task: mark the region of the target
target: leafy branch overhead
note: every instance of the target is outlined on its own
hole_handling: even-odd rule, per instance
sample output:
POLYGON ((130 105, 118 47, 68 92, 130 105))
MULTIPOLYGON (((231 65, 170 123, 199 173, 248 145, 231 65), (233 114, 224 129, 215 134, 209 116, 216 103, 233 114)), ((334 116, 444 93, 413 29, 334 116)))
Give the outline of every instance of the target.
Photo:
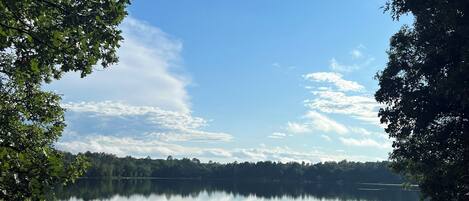
POLYGON ((106 67, 118 61, 115 50, 119 47, 119 42, 123 39, 118 26, 126 15, 125 9, 129 0, 87 1, 63 1, 29 0, 22 1, 10 0, 0 2, 0 19, 0 50, 11 50, 15 56, 15 64, 23 74, 31 74, 30 80, 38 81, 43 80, 49 82, 52 78, 59 79, 62 73, 70 71, 79 71, 83 77, 92 72, 92 67, 99 61, 102 66, 106 67))
POLYGON ((82 77, 92 73, 93 68, 98 62, 105 68, 118 61, 116 53, 119 43, 123 39, 118 26, 127 14, 125 8, 129 4, 129 0, 89 0, 85 1, 37 0, 1 0, 0 5, 0 61, 0 190, 0 199, 9 200, 44 199, 44 193, 54 184, 72 181, 83 173, 88 164, 84 156, 77 156, 73 162, 64 163, 63 155, 54 149, 53 144, 60 136, 65 126, 64 117, 64 110, 60 105, 60 96, 51 92, 42 91, 41 85, 45 82, 50 82, 54 79, 60 79, 63 73, 74 71, 80 72, 82 77))

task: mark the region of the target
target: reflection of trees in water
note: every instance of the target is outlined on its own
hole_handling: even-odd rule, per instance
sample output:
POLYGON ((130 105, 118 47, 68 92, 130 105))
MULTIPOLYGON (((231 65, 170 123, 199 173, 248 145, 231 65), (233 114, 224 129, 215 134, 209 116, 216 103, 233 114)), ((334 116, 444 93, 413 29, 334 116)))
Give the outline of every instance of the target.
POLYGON ((103 180, 81 179, 76 184, 66 187, 60 187, 56 189, 56 197, 59 199, 67 199, 74 197, 85 200, 100 199, 105 199, 117 195, 127 197, 134 195, 141 195, 148 197, 152 194, 157 195, 161 195, 169 198, 173 196, 192 197, 197 197, 200 193, 205 192, 209 195, 215 192, 222 192, 233 195, 240 196, 247 196, 251 195, 268 199, 285 197, 294 198, 300 198, 313 197, 321 199, 360 200, 377 200, 381 201, 388 200, 418 200, 418 193, 407 191, 403 191, 398 187, 365 186, 349 185, 325 184, 308 184, 286 183, 235 182, 217 181, 195 181, 155 180, 136 179, 122 180, 103 180), (373 191, 362 191, 357 188, 386 188, 385 190, 373 191))

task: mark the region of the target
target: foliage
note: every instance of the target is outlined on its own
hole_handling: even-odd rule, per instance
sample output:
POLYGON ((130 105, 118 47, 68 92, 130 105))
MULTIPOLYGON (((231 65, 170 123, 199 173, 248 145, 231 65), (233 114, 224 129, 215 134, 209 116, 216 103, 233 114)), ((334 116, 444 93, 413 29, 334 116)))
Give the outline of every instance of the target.
POLYGON ((412 27, 404 26, 390 39, 389 60, 385 69, 377 75, 379 82, 380 88, 375 95, 377 101, 386 105, 380 111, 381 122, 387 124, 386 132, 395 140, 393 144, 393 151, 389 158, 394 162, 394 169, 417 180, 424 195, 432 200, 469 200, 469 58, 469 0, 430 0, 426 1, 408 0, 392 0, 384 7, 396 19, 405 14, 411 13, 415 19, 412 27))
MULTIPOLYGON (((384 182, 389 183, 401 183, 402 181, 400 177, 389 170, 388 166, 388 162, 364 162, 366 163, 344 161, 338 162, 327 162, 314 164, 290 162, 288 163, 265 161, 255 162, 244 162, 240 163, 236 162, 224 164, 211 162, 207 163, 202 163, 196 158, 190 159, 186 158, 180 159, 175 159, 171 157, 167 159, 152 159, 148 158, 140 159, 129 157, 119 158, 111 154, 86 152, 84 155, 90 160, 91 166, 84 176, 92 178, 112 178, 135 177, 172 178, 179 178, 207 180, 254 181, 282 181, 305 182, 340 182, 353 183, 357 182, 378 183, 384 182)), ((67 158, 74 156, 68 153, 67 158)))
POLYGON ((0 5, 0 63, 0 198, 5 200, 44 199, 43 195, 47 188, 56 183, 65 183, 71 181, 82 173, 87 164, 83 156, 79 156, 72 162, 66 165, 63 161, 63 155, 53 149, 53 144, 60 136, 65 126, 63 115, 64 111, 60 105, 60 96, 51 92, 41 90, 41 84, 60 78, 63 73, 71 71, 79 71, 82 77, 92 72, 92 68, 99 61, 104 68, 117 61, 116 50, 119 46, 118 42, 122 39, 118 25, 126 15, 125 9, 129 0, 96 0, 84 1, 32 0, 1 0, 0 5))

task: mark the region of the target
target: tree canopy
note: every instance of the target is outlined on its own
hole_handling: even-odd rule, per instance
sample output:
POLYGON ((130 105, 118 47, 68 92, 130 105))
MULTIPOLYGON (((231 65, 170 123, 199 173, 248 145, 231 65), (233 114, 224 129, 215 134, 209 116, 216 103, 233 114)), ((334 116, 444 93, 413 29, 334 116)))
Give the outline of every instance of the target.
MULTIPOLYGON (((348 161, 315 163, 317 164, 292 162, 285 163, 268 161, 250 162, 235 162, 223 164, 211 162, 205 163, 196 158, 190 159, 189 158, 177 159, 170 157, 166 159, 137 158, 129 157, 118 157, 112 154, 87 152, 83 154, 90 160, 90 167, 84 175, 84 177, 95 178, 149 177, 156 178, 184 178, 188 179, 209 180, 246 181, 256 181, 267 182, 278 181, 302 183, 302 182, 349 183, 356 183, 360 182, 373 183, 402 183, 403 181, 399 175, 390 171, 389 166, 389 162, 385 161, 381 162, 352 162, 348 161)), ((66 152, 66 160, 71 161, 75 156, 66 152)))
POLYGON ((125 7, 129 4, 129 0, 93 0, 85 1, 51 0, 1 0, 0 6, 0 164, 0 199, 11 200, 38 199, 44 199, 43 195, 47 188, 56 183, 64 183, 72 180, 82 174, 86 165, 83 157, 78 157, 73 161, 67 164, 63 163, 63 155, 53 148, 53 144, 60 136, 65 126, 64 119, 64 110, 60 105, 60 96, 51 92, 43 91, 41 87, 44 82, 50 82, 54 79, 60 79, 63 73, 74 71, 80 71, 82 78, 92 72, 93 66, 99 62, 104 68, 118 61, 116 51, 122 38, 118 26, 126 15, 125 7))
POLYGON ((414 18, 413 26, 404 26, 391 39, 388 54, 389 60, 385 69, 377 75, 380 87, 375 96, 377 101, 385 105, 380 111, 381 122, 387 125, 386 132, 394 139, 393 148, 390 159, 394 162, 393 166, 396 170, 417 180, 424 196, 434 200, 469 200, 469 45, 469 0, 430 0, 426 1, 410 0, 392 0, 386 4, 385 10, 390 12, 394 19, 410 13, 414 18))

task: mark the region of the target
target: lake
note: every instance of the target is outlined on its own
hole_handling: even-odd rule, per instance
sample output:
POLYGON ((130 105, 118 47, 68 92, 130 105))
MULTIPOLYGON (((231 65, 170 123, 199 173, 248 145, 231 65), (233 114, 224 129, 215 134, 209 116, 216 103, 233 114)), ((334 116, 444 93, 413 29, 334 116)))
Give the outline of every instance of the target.
POLYGON ((336 184, 314 183, 306 184, 271 182, 237 182, 215 181, 177 180, 126 179, 116 180, 80 179, 74 184, 69 186, 56 189, 54 196, 60 200, 69 201, 108 200, 117 201, 148 201, 152 200, 171 201, 320 201, 415 201, 419 200, 419 194, 417 190, 404 190, 398 186, 386 185, 360 184, 336 184))

